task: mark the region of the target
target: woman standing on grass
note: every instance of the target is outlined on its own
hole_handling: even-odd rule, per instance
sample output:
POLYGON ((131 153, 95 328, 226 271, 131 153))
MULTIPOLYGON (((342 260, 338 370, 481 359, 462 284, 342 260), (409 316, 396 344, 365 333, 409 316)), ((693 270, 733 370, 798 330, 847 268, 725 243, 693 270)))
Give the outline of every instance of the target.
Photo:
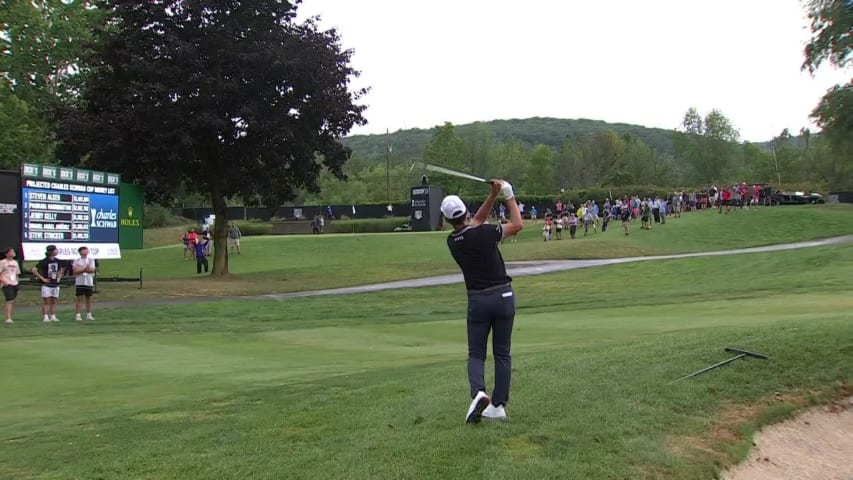
POLYGON ((3 258, 0 262, 0 282, 5 300, 5 323, 10 324, 14 323, 11 317, 14 303, 18 293, 18 277, 20 274, 20 268, 18 263, 15 259, 16 253, 13 248, 6 248, 3 253, 3 258))

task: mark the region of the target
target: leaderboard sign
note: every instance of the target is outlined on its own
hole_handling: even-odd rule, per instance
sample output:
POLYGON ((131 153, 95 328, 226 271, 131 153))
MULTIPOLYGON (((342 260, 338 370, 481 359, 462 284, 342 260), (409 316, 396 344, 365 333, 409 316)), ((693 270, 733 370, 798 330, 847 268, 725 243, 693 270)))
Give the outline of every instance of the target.
POLYGON ((21 207, 22 219, 22 245, 25 259, 32 260, 43 257, 46 245, 56 245, 59 250, 59 257, 63 259, 76 258, 79 246, 87 246, 93 259, 116 259, 121 257, 119 245, 119 190, 120 176, 116 174, 47 165, 23 164, 22 169, 21 207))

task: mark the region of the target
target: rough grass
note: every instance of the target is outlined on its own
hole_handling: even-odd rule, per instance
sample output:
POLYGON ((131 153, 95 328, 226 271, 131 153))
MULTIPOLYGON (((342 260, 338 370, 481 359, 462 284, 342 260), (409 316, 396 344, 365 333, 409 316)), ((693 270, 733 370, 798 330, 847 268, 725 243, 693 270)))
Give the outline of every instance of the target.
POLYGON ((789 414, 806 398, 821 402, 849 384, 853 375, 853 326, 848 319, 853 300, 849 285, 853 247, 841 246, 778 253, 640 263, 517 279, 518 307, 514 340, 514 382, 507 423, 466 426, 461 423, 468 403, 465 373, 464 291, 457 286, 334 297, 260 301, 238 301, 100 311, 96 323, 43 325, 33 319, 1 330, 0 371, 0 478, 33 479, 62 478, 125 479, 264 478, 712 478, 721 467, 744 457, 750 434, 762 424, 789 414), (692 380, 670 385, 668 381, 726 358, 726 345, 769 353, 770 361, 740 361, 692 380))

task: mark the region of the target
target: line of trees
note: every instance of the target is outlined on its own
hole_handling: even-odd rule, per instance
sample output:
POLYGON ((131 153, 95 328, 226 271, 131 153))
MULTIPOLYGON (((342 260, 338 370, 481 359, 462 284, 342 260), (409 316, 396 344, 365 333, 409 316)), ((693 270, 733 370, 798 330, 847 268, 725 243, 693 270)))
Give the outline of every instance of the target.
MULTIPOLYGON (((795 137, 786 128, 770 141, 763 144, 741 143, 736 127, 721 111, 713 110, 703 116, 693 107, 685 113, 680 130, 671 132, 674 153, 668 153, 648 144, 641 138, 611 129, 565 136, 559 145, 533 144, 511 137, 501 141, 488 123, 477 123, 461 128, 448 123, 433 129, 432 136, 420 149, 410 147, 400 152, 387 150, 387 139, 375 135, 372 141, 386 145, 382 150, 366 148, 367 144, 356 150, 345 168, 347 182, 321 173, 319 193, 300 193, 296 201, 307 203, 335 203, 400 201, 407 199, 409 187, 420 182, 423 171, 417 166, 423 163, 434 163, 485 177, 508 178, 519 192, 528 195, 555 195, 562 190, 573 190, 590 187, 639 185, 688 188, 730 182, 768 183, 791 188, 807 185, 812 188, 833 190, 853 187, 846 176, 839 173, 852 161, 824 135, 816 135, 804 128, 795 137), (386 163, 391 165, 386 179, 386 163), (386 191, 387 178, 391 187, 386 191)), ((465 194, 478 192, 476 184, 455 177, 432 176, 430 180, 448 190, 465 194)))

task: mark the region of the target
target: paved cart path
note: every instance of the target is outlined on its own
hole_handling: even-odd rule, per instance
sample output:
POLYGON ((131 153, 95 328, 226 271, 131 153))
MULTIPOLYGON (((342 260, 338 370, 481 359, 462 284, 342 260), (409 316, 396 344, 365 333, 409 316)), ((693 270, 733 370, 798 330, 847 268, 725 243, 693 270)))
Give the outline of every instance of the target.
MULTIPOLYGON (((656 261, 700 257, 722 256, 782 251, 853 243, 853 234, 825 239, 767 246, 715 251, 656 256, 631 257, 608 259, 533 261, 507 262, 508 273, 513 277, 517 277, 565 271, 592 267, 649 261, 656 261)), ((188 304, 229 300, 283 300, 293 298, 378 292, 388 290, 446 285, 462 283, 463 279, 461 274, 452 274, 339 288, 299 292, 270 294, 251 296, 223 297, 194 297, 102 302, 97 303, 97 309, 171 304, 188 304)), ((15 309, 22 312, 36 311, 41 307, 28 306, 15 309)))

